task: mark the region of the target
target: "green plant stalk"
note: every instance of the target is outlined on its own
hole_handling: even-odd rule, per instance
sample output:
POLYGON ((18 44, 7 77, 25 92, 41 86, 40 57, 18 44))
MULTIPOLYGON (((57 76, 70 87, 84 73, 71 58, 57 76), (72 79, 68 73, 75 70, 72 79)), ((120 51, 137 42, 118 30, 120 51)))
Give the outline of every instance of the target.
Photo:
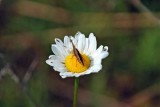
POLYGON ((79 78, 77 77, 75 77, 74 84, 74 90, 73 103, 73 107, 77 107, 77 102, 78 92, 78 88, 79 78))

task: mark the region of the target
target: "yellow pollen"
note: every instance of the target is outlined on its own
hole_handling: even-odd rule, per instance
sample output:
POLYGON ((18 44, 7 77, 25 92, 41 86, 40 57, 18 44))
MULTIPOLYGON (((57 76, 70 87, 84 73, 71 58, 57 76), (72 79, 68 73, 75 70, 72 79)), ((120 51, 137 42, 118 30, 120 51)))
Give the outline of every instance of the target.
POLYGON ((89 57, 84 54, 81 54, 81 57, 82 55, 84 65, 81 64, 78 60, 74 54, 70 54, 66 57, 65 61, 65 65, 67 69, 69 72, 80 73, 85 71, 89 68, 90 64, 90 60, 89 57))

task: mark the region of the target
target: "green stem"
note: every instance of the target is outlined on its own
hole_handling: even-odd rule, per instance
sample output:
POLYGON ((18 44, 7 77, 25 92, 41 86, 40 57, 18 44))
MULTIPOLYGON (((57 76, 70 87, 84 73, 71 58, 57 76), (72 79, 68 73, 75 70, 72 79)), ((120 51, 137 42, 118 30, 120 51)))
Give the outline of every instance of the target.
POLYGON ((73 103, 73 107, 77 107, 77 102, 78 92, 78 88, 79 78, 77 77, 75 77, 74 84, 74 90, 73 103))

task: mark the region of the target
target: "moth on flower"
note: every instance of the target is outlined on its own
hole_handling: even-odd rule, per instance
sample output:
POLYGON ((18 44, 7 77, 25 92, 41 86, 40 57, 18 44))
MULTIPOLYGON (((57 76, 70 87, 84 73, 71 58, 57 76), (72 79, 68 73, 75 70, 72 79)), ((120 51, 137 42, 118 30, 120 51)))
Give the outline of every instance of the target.
POLYGON ((54 54, 49 56, 49 59, 46 60, 46 63, 53 67, 54 70, 59 72, 61 77, 63 78, 70 77, 77 77, 88 74, 92 73, 96 73, 100 71, 102 68, 102 66, 101 61, 109 55, 108 50, 108 48, 109 47, 101 45, 97 50, 97 43, 96 38, 93 33, 90 33, 88 38, 84 37, 86 36, 80 32, 77 32, 75 36, 75 37, 70 36, 66 36, 65 35, 63 43, 60 39, 56 38, 55 40, 55 44, 52 44, 51 48, 54 54))

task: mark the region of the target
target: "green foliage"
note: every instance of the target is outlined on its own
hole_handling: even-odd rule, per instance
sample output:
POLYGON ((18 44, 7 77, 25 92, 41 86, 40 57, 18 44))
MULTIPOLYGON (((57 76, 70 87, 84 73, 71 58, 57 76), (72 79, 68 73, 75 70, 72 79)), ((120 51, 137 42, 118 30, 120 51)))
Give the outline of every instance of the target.
POLYGON ((144 30, 144 32, 143 36, 140 37, 138 46, 135 53, 135 56, 131 64, 132 66, 132 70, 136 73, 137 77, 136 79, 137 89, 142 89, 147 87, 154 83, 159 81, 160 75, 160 71, 159 73, 160 68, 159 63, 160 63, 160 59, 159 55, 160 51, 159 47, 160 45, 160 41, 159 28, 153 28, 155 29, 150 29, 144 30))
MULTIPOLYGON (((46 72, 40 71, 38 71, 35 76, 34 74, 33 76, 28 87, 28 90, 30 94, 36 102, 42 106, 44 106, 46 102, 47 98, 47 91, 46 93, 47 86, 45 82, 46 82, 46 72)), ((30 99, 29 96, 28 98, 30 99)))
POLYGON ((113 9, 115 13, 116 12, 126 12, 127 10, 126 0, 119 0, 115 2, 115 8, 113 9))
POLYGON ((18 101, 19 100, 17 100, 21 93, 21 91, 17 92, 19 93, 15 93, 17 90, 17 84, 11 79, 9 75, 7 75, 4 79, 3 77, 3 82, 1 79, 0 86, 0 94, 1 94, 3 99, 1 103, 3 106, 0 107, 17 107, 18 101))
POLYGON ((158 28, 156 29, 151 29, 144 31, 144 36, 141 36, 141 39, 139 41, 139 46, 136 51, 135 60, 134 64, 136 69, 142 71, 147 70, 158 69, 156 70, 160 69, 159 65, 160 59, 159 55, 160 51, 159 47, 160 45, 160 38, 159 31, 160 29, 158 28))
POLYGON ((41 73, 37 73, 39 74, 34 76, 33 77, 29 82, 29 84, 26 84, 25 89, 24 88, 22 84, 17 83, 13 80, 12 80, 10 75, 8 75, 4 76, 3 80, 0 81, 0 94, 0 99, 3 99, 0 102, 0 106, 3 107, 35 107, 35 104, 41 104, 41 106, 45 105, 47 98, 46 87, 47 87, 45 83, 46 76, 46 72, 42 72, 42 75, 41 73))
POLYGON ((160 1, 158 0, 142 0, 142 4, 143 2, 151 11, 156 12, 160 11, 160 6, 158 6, 156 5, 160 3, 160 1))
POLYGON ((68 9, 74 12, 86 12, 93 11, 94 9, 94 11, 98 9, 99 8, 94 7, 96 8, 91 7, 91 5, 95 3, 95 0, 92 0, 92 2, 88 2, 85 0, 64 0, 63 2, 63 6, 68 9))
POLYGON ((22 16, 20 17, 12 17, 12 21, 11 19, 10 22, 6 30, 10 32, 7 33, 14 33, 26 31, 39 31, 51 28, 57 27, 57 24, 54 24, 52 21, 52 23, 49 21, 38 19, 33 18, 29 17, 22 16))
POLYGON ((56 1, 53 0, 29 0, 31 1, 39 3, 41 3, 45 4, 50 5, 54 2, 56 1))

